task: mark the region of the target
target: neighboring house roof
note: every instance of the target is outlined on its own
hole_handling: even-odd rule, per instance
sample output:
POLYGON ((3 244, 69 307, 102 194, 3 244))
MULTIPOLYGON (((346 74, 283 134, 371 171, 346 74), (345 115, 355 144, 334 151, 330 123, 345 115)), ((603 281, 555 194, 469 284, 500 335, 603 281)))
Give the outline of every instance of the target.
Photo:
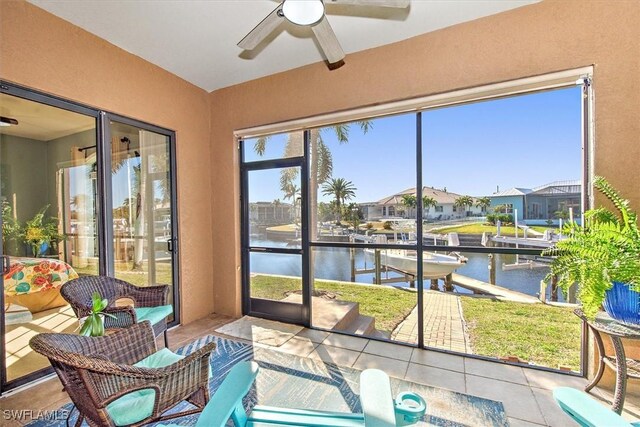
POLYGON ((534 188, 531 194, 534 195, 556 195, 579 194, 581 191, 582 185, 580 180, 566 180, 564 181, 557 181, 550 183, 534 188))
POLYGON ((496 193, 495 193, 490 196, 491 198, 498 197, 517 196, 521 196, 526 195, 532 192, 533 190, 525 188, 521 188, 516 187, 496 193))
MULTIPOLYGON (((422 191, 423 196, 431 197, 439 204, 453 204, 457 198, 461 197, 461 194, 453 193, 425 186, 422 191)), ((413 187, 379 200, 376 204, 379 205, 395 205, 402 204, 403 196, 406 195, 416 195, 416 188, 413 187)))

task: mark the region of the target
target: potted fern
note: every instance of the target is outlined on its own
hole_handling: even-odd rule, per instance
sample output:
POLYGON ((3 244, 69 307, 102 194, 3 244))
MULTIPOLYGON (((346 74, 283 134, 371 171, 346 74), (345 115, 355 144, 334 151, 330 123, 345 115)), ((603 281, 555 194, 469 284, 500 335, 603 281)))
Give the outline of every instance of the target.
POLYGON ((640 325, 640 255, 640 232, 637 222, 637 215, 629 206, 629 201, 625 199, 602 177, 595 177, 594 186, 612 202, 617 212, 601 207, 585 212, 583 224, 572 222, 564 225, 563 234, 567 237, 556 244, 554 248, 545 251, 544 255, 555 255, 549 276, 558 276, 558 284, 565 294, 574 283, 579 285, 578 295, 586 316, 593 318, 603 305, 607 313, 616 320, 629 324, 640 325))
POLYGON ((105 332, 104 323, 104 316, 115 318, 115 316, 108 313, 103 313, 108 304, 108 300, 102 298, 98 292, 94 292, 92 296, 92 300, 91 313, 82 319, 79 334, 87 336, 103 336, 105 332))

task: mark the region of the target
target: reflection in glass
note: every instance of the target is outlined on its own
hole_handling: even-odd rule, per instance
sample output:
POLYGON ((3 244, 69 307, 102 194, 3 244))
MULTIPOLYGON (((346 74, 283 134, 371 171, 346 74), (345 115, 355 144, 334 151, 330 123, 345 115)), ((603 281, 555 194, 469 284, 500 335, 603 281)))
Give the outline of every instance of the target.
MULTIPOLYGON (((139 286, 149 286, 157 284, 173 285, 171 242, 172 232, 169 137, 132 126, 111 121, 111 152, 112 162, 111 171, 113 202, 114 259, 115 277, 139 286)), ((169 291, 169 302, 172 303, 173 292, 169 291)))
POLYGON ((3 271, 4 295, 5 342, 6 380, 11 381, 50 366, 47 359, 33 352, 28 344, 30 338, 40 332, 73 332, 77 325, 77 319, 60 294, 60 287, 67 281, 86 274, 98 274, 98 253, 96 220, 97 172, 95 151, 96 141, 95 118, 90 117, 5 94, 0 94, 0 104, 3 108, 2 114, 17 120, 17 125, 0 128, 0 199, 2 206, 2 254, 9 256, 8 270, 3 271))

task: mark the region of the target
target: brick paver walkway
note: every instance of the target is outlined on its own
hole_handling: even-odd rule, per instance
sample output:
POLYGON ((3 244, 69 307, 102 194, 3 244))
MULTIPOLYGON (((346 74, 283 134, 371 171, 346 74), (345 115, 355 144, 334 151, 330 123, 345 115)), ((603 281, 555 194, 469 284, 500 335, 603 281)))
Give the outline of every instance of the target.
MULTIPOLYGON (((424 330, 424 342, 425 346, 466 353, 471 353, 469 338, 466 333, 459 297, 452 294, 429 290, 424 292, 424 313, 425 317, 424 330)), ((392 332, 391 339, 409 342, 417 342, 418 328, 418 313, 417 305, 399 326, 392 332)))

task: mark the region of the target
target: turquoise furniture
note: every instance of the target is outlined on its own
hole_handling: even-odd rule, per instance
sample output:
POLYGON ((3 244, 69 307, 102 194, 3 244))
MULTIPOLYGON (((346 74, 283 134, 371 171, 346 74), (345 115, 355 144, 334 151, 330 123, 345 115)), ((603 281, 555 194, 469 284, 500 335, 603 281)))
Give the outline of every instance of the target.
MULTIPOLYGON (((251 389, 259 370, 258 365, 254 362, 242 362, 234 366, 200 415, 195 427, 224 427, 230 417, 236 427, 270 427, 285 426, 312 427, 389 427, 410 425, 415 423, 426 413, 426 403, 420 396, 409 392, 400 393, 395 400, 392 398, 389 378, 383 371, 372 369, 363 371, 360 378, 360 397, 363 410, 362 414, 282 408, 256 405, 248 414, 244 408, 241 400, 251 389)), ((179 427, 172 424, 163 427, 179 427)))
POLYGON ((588 427, 639 427, 640 423, 630 423, 622 418, 619 414, 605 407, 587 394, 576 389, 565 387, 555 388, 553 394, 554 398, 562 410, 581 426, 588 427))

